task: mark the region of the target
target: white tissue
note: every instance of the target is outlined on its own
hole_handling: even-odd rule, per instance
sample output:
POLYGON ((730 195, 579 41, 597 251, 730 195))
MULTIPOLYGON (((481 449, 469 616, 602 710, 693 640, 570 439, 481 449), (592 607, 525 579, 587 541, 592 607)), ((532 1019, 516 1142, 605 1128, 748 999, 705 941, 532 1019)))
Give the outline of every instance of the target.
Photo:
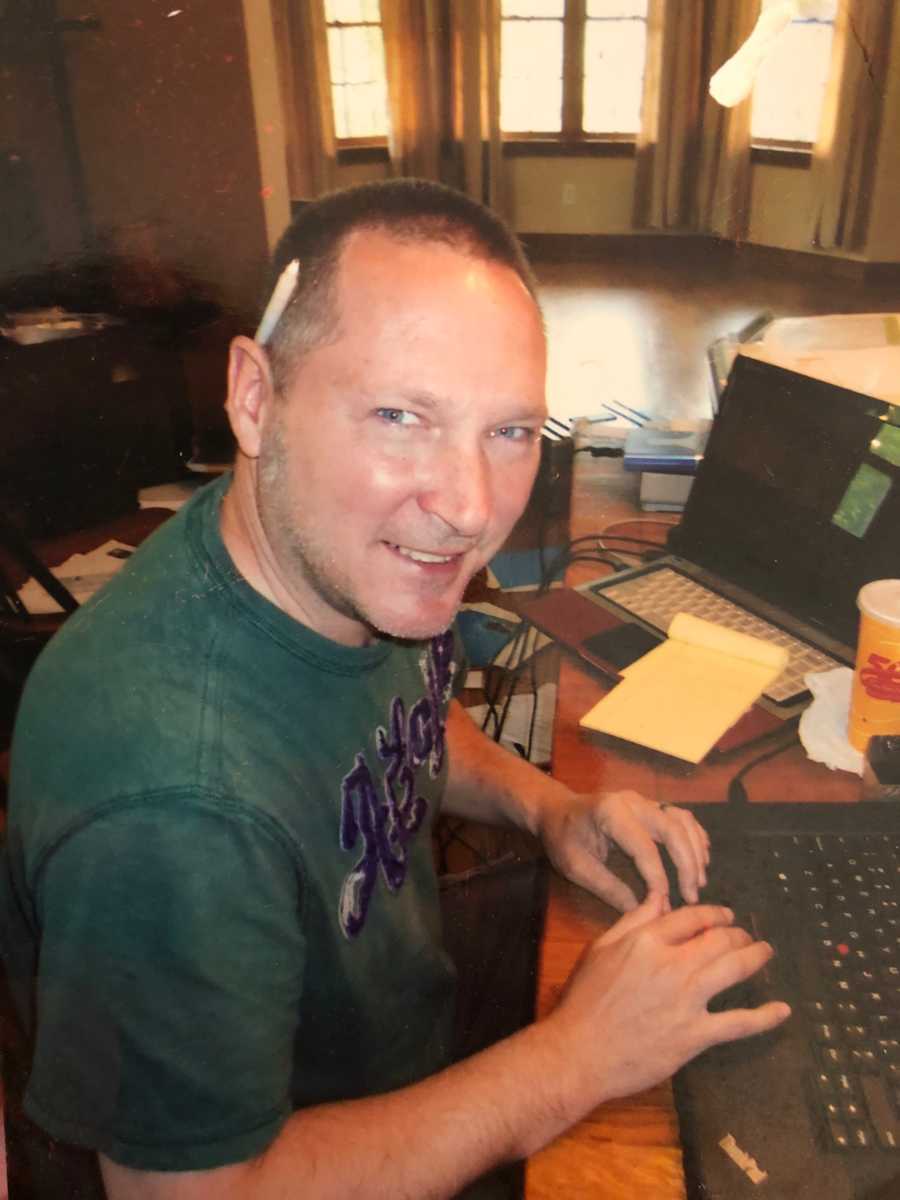
POLYGON ((853 674, 849 667, 841 667, 829 671, 806 674, 805 682, 813 696, 813 701, 801 716, 799 727, 800 740, 811 760, 823 763, 832 769, 840 769, 862 776, 865 757, 849 743, 847 730, 853 674))

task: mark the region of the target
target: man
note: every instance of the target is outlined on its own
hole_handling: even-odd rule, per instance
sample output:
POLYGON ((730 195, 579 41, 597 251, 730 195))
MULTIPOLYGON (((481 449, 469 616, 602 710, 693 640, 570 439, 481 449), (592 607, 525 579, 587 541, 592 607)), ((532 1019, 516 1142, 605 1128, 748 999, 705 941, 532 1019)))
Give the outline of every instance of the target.
POLYGON ((454 699, 461 664, 451 625, 469 578, 499 549, 524 506, 535 474, 544 408, 545 338, 529 272, 511 235, 481 206, 437 186, 403 181, 335 195, 307 208, 281 241, 273 275, 297 258, 300 281, 269 345, 238 337, 230 350, 227 409, 239 448, 233 476, 205 490, 146 546, 117 581, 68 623, 32 675, 16 736, 9 862, 11 905, 18 917, 10 968, 27 1012, 29 971, 37 971, 35 1048, 27 1111, 57 1138, 97 1149, 108 1194, 117 1199, 451 1196, 495 1165, 529 1155, 603 1100, 650 1086, 709 1044, 771 1028, 787 1015, 783 1004, 710 1016, 708 998, 762 966, 771 951, 731 926, 727 911, 698 905, 670 913, 659 843, 676 863, 684 896, 696 902, 708 859, 705 834, 687 813, 628 793, 580 798, 483 737, 454 699), (585 955, 554 1014, 462 1062, 448 1066, 447 1021, 453 974, 442 948, 428 833, 436 811, 519 825, 539 835, 558 868, 629 913, 585 955), (609 838, 633 856, 649 890, 643 905, 603 865, 609 838))

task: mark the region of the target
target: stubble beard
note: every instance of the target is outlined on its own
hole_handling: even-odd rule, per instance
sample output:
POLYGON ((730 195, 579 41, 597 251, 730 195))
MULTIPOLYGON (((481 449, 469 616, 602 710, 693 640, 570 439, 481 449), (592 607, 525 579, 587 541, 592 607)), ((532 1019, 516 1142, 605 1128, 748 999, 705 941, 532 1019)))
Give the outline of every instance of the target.
POLYGON ((388 637, 404 641, 423 640, 444 632, 453 621, 447 622, 439 628, 404 629, 387 627, 388 623, 376 621, 353 599, 353 581, 343 576, 337 560, 312 532, 298 527, 296 515, 302 508, 295 497, 281 422, 277 420, 265 430, 260 451, 256 490, 258 510, 262 527, 280 570, 292 594, 299 597, 313 592, 327 607, 344 617, 360 624, 376 637, 388 637))

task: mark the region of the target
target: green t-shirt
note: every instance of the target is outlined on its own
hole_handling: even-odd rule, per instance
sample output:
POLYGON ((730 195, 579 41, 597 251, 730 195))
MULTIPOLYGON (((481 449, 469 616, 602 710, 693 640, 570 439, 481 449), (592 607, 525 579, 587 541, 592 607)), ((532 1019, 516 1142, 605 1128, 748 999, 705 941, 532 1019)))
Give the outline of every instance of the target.
POLYGON ((49 1133, 140 1169, 202 1169, 246 1159, 267 1147, 291 1110, 318 1102, 382 1092, 422 1078, 447 1062, 454 970, 441 945, 438 897, 429 836, 447 774, 443 719, 459 669, 453 633, 415 644, 385 640, 360 649, 336 645, 300 625, 254 591, 236 572, 219 534, 219 507, 228 479, 206 488, 146 543, 111 584, 69 620, 36 665, 23 698, 14 744, 6 862, 0 877, 0 910, 8 972, 23 1014, 36 1007, 35 1052, 25 1109, 49 1133))

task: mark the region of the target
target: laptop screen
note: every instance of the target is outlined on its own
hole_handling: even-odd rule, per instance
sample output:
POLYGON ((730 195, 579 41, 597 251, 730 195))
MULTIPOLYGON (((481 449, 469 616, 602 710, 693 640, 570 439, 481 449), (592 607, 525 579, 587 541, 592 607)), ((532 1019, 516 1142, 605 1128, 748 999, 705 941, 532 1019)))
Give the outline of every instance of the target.
POLYGON ((855 641, 857 624, 856 595, 861 585, 875 578, 900 577, 900 429, 897 409, 884 402, 741 355, 736 360, 681 522, 670 543, 674 551, 851 646, 855 641))

